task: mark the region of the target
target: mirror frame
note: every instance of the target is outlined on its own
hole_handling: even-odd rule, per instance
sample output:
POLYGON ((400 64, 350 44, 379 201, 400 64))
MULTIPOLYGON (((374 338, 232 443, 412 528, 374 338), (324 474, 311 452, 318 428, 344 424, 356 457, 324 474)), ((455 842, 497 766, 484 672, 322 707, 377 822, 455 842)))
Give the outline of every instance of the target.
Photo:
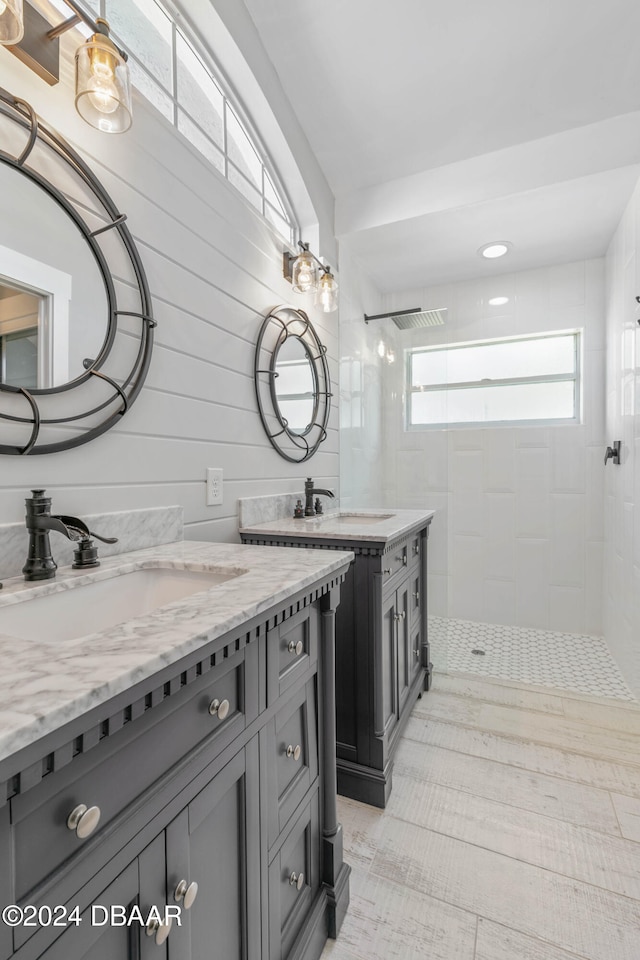
POLYGON ((304 311, 285 304, 274 308, 267 314, 261 326, 256 345, 254 369, 254 381, 259 414, 270 443, 282 457, 290 462, 301 463, 311 458, 326 437, 331 403, 330 374, 326 356, 327 348, 322 344, 314 327, 304 311), (303 433, 293 432, 280 410, 275 388, 277 355, 283 343, 290 337, 295 337, 301 341, 308 357, 312 372, 314 392, 314 402, 312 420, 303 433))
POLYGON ((56 202, 77 227, 90 249, 103 280, 107 304, 106 333, 98 356, 84 362, 85 372, 66 383, 55 387, 30 389, 0 384, 0 420, 25 425, 30 431, 23 446, 0 442, 0 454, 29 455, 55 453, 87 443, 104 433, 121 420, 140 392, 149 367, 156 323, 153 318, 151 298, 143 266, 134 241, 125 223, 126 215, 121 214, 107 192, 88 166, 64 139, 44 124, 29 104, 0 87, 0 117, 17 124, 26 134, 25 147, 17 158, 0 148, 0 161, 24 175, 56 202), (105 224, 93 230, 70 199, 27 162, 36 143, 42 144, 66 164, 85 188, 89 188, 96 202, 97 217, 105 224), (132 288, 137 288, 139 310, 120 309, 108 254, 100 247, 100 236, 111 230, 118 237, 131 267, 132 288), (110 369, 109 358, 119 337, 132 337, 118 322, 120 317, 139 318, 140 322, 135 358, 127 374, 110 369), (55 412, 56 399, 62 394, 75 391, 79 412, 61 416, 55 412), (55 442, 41 442, 40 433, 42 426, 71 427, 75 433, 55 442), (25 402, 25 415, 7 413, 2 404, 3 396, 9 394, 14 407, 16 395, 21 395, 25 402), (110 395, 104 399, 105 384, 110 395))

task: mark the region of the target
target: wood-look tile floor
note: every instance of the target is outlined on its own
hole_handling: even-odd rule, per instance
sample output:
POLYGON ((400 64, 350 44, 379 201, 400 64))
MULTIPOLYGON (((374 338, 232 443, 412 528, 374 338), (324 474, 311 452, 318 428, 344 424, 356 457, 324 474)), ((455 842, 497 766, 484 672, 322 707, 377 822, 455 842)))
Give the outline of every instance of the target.
POLYGON ((640 707, 622 702, 520 684, 452 674, 435 676, 433 690, 417 702, 397 753, 391 798, 385 811, 340 797, 339 811, 345 834, 345 858, 352 866, 350 906, 338 939, 328 942, 321 960, 597 960, 640 960, 640 707))

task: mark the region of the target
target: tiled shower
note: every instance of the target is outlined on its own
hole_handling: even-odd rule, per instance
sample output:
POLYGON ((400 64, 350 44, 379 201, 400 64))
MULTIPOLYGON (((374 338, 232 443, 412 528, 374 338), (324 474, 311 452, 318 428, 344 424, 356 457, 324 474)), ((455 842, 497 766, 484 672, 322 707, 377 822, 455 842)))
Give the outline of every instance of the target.
POLYGON ((390 321, 379 321, 376 330, 367 330, 369 352, 376 353, 376 341, 385 343, 385 356, 380 359, 382 404, 381 440, 384 465, 380 491, 361 491, 368 501, 408 508, 427 506, 437 509, 429 544, 429 605, 441 667, 572 688, 625 699, 640 694, 640 680, 630 635, 639 636, 637 592, 627 605, 626 623, 612 596, 634 577, 640 586, 640 526, 633 527, 633 453, 640 444, 637 413, 635 436, 629 420, 607 423, 607 407, 620 412, 622 396, 628 408, 639 363, 631 354, 629 325, 614 316, 617 304, 608 298, 607 288, 632 290, 629 278, 611 283, 612 270, 624 271, 636 234, 628 224, 614 239, 608 260, 594 259, 385 296, 382 309, 397 310, 419 305, 424 309, 449 308, 444 326, 399 332, 390 321), (404 418, 405 352, 406 348, 582 329, 582 421, 579 425, 492 427, 406 430, 404 418), (626 465, 604 467, 604 450, 626 428, 626 465), (474 623, 489 650, 474 655, 474 623), (537 675, 530 656, 524 636, 538 649, 537 675), (503 305, 490 305, 494 297, 509 298, 503 305), (486 625, 496 625, 489 643, 486 625), (600 666, 595 668, 592 659, 596 648, 600 666))

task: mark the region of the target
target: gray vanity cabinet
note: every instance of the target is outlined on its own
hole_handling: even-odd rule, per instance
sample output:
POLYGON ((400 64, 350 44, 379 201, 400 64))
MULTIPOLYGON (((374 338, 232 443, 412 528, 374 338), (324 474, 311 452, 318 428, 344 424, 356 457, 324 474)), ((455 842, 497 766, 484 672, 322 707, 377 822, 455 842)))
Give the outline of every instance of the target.
POLYGON ((341 600, 336 616, 337 783, 340 794, 381 807, 385 806, 392 787, 393 759, 397 744, 416 699, 430 686, 431 671, 427 616, 427 541, 431 516, 416 522, 399 535, 377 540, 373 533, 365 538, 344 534, 334 536, 329 531, 330 520, 327 516, 327 531, 321 538, 301 520, 296 528, 278 532, 254 527, 240 532, 244 543, 302 547, 325 550, 346 549, 354 552, 355 558, 341 591, 341 600))
POLYGON ((347 569, 345 564, 335 575, 274 607, 37 743, 21 758, 8 761, 22 772, 0 781, 0 798, 9 794, 9 802, 0 807, 0 893, 3 904, 76 906, 83 919, 79 926, 30 928, 0 926, 0 960, 205 960, 317 960, 328 935, 336 935, 347 907, 349 867, 342 861, 342 832, 337 820, 335 778, 334 625, 340 587, 347 569), (91 924, 93 906, 137 905, 146 917, 151 908, 182 907, 180 923, 150 935, 138 925, 91 924), (80 803, 100 806, 100 823, 85 837, 68 826, 68 815, 80 803))

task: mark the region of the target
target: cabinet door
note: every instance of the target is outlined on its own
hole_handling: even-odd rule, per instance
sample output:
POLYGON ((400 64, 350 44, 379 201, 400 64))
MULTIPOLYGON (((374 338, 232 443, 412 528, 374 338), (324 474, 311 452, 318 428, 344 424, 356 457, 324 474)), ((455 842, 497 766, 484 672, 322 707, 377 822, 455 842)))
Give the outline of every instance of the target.
POLYGON ((421 586, 422 580, 420 568, 416 567, 410 575, 409 604, 409 647, 410 669, 410 683, 421 668, 421 654, 420 649, 423 631, 423 627, 421 586))
POLYGON ((376 736, 381 736, 393 726, 398 713, 397 686, 397 612, 396 592, 382 601, 382 612, 381 649, 376 659, 375 667, 376 671, 376 703, 375 732, 376 736))
POLYGON ((255 960, 259 957, 261 929, 258 759, 257 737, 246 745, 189 804, 167 828, 167 903, 182 905, 181 924, 174 926, 167 941, 169 960, 255 960), (197 888, 197 897, 191 902, 195 884, 197 888))
POLYGON ((154 955, 145 950, 139 951, 145 940, 153 944, 153 938, 147 938, 144 931, 138 924, 120 925, 104 922, 106 914, 114 906, 125 906, 128 912, 137 902, 139 891, 139 864, 137 860, 128 866, 106 890, 98 897, 97 902, 80 916, 78 925, 70 925, 66 930, 41 956, 42 960, 138 960, 152 956, 162 960, 164 948, 155 947, 154 955))
POLYGON ((285 960, 308 915, 320 885, 320 834, 318 804, 318 794, 315 793, 310 803, 302 809, 294 825, 269 866, 269 960, 285 960))
POLYGON ((410 647, 411 643, 410 624, 410 583, 408 579, 396 590, 397 657, 398 697, 398 717, 402 710, 408 694, 411 678, 411 654, 410 647))

